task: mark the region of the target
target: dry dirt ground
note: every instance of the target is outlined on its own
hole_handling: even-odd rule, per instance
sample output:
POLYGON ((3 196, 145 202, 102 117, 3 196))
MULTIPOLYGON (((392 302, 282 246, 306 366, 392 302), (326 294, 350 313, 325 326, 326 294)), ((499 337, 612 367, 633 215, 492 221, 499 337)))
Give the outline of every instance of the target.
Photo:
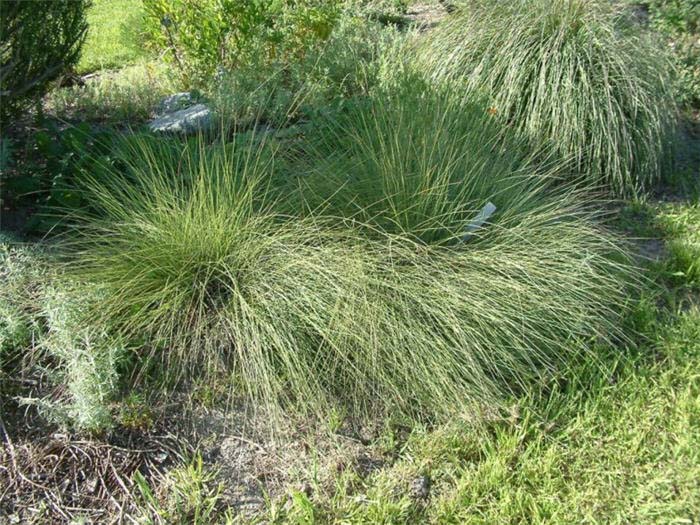
POLYGON ((431 2, 418 2, 409 7, 406 17, 421 30, 426 30, 433 27, 449 13, 444 2, 439 3, 431 2))
POLYGON ((393 460, 395 451, 375 445, 382 429, 343 424, 331 429, 327 423, 296 420, 283 423, 271 429, 268 416, 243 405, 221 408, 177 409, 188 404, 184 401, 162 408, 169 413, 157 415, 158 423, 147 429, 128 429, 120 427, 107 435, 91 439, 72 436, 46 426, 36 414, 17 414, 7 422, 0 420, 3 445, 0 449, 0 517, 5 516, 9 523, 70 523, 86 518, 88 523, 128 523, 142 515, 145 500, 136 480, 137 472, 146 480, 158 498, 172 469, 186 465, 197 455, 201 455, 205 468, 214 474, 222 489, 220 504, 241 514, 251 516, 265 509, 267 499, 277 500, 294 489, 311 495, 312 487, 331 489, 334 478, 349 468, 362 478, 393 460))

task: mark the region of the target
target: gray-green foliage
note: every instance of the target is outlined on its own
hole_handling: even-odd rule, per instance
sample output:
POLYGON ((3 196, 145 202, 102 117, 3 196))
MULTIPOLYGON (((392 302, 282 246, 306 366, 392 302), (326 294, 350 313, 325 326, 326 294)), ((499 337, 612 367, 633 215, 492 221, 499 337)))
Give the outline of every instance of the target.
POLYGON ((29 343, 31 336, 31 331, 25 320, 22 312, 18 310, 16 306, 10 302, 3 299, 0 303, 0 351, 4 352, 6 350, 24 346, 29 343))
POLYGON ((122 347, 100 330, 90 324, 97 301, 95 292, 66 283, 48 251, 28 246, 19 246, 3 238, 0 242, 0 357, 0 368, 3 374, 10 375, 21 372, 27 374, 46 374, 49 390, 39 392, 39 398, 22 398, 25 402, 37 405, 47 418, 78 430, 99 431, 109 427, 111 420, 109 403, 113 398, 118 382, 116 367, 118 359, 123 355, 122 347))
POLYGON ((630 193, 647 187, 658 178, 664 164, 676 117, 669 61, 657 39, 642 30, 624 10, 619 10, 610 2, 599 0, 520 0, 512 2, 482 0, 470 3, 426 38, 421 46, 421 64, 434 80, 455 81, 464 88, 481 92, 490 97, 493 111, 499 118, 502 125, 514 128, 530 136, 534 143, 547 146, 563 158, 572 161, 577 174, 596 186, 604 185, 618 193, 630 193))
POLYGON ((42 399, 39 404, 50 419, 84 431, 99 431, 110 428, 112 421, 109 404, 114 398, 119 382, 116 365, 124 353, 123 347, 107 335, 105 331, 90 325, 91 318, 95 315, 93 310, 99 307, 99 294, 83 289, 65 286, 59 287, 51 286, 44 290, 42 312, 48 330, 41 342, 41 346, 57 364, 49 373, 52 383, 65 386, 65 392, 56 400, 42 399))
POLYGON ((30 345, 33 334, 37 327, 33 321, 28 299, 33 295, 35 284, 42 270, 36 263, 36 258, 30 250, 12 247, 10 238, 3 235, 0 238, 0 367, 5 359, 13 356, 30 345))
POLYGON ((282 60, 254 60, 231 71, 223 72, 213 86, 213 103, 220 113, 241 125, 257 121, 261 121, 275 125, 283 125, 291 121, 313 117, 320 111, 337 106, 340 101, 359 95, 365 95, 376 85, 381 84, 388 74, 382 67, 385 54, 390 52, 404 37, 396 30, 362 18, 345 14, 339 18, 333 31, 321 47, 311 49, 300 59, 290 64, 282 60))

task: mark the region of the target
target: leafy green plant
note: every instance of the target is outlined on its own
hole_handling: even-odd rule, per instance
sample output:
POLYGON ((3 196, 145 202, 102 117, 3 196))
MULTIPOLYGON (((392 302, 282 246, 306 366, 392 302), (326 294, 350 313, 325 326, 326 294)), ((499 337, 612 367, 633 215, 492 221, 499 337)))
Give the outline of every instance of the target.
POLYGON ((132 391, 119 401, 119 412, 117 416, 117 423, 124 428, 143 431, 151 429, 153 426, 155 418, 153 408, 149 403, 147 397, 140 393, 132 391))
POLYGON ((3 137, 0 140, 0 172, 5 173, 8 168, 12 165, 13 159, 12 159, 15 148, 13 142, 9 138, 3 137))
POLYGON ((280 58, 285 61, 294 62, 303 56, 309 47, 327 38, 331 32, 338 10, 337 2, 276 0, 272 2, 240 0, 210 0, 195 2, 184 0, 145 0, 145 9, 150 21, 148 33, 156 48, 168 50, 168 58, 177 66, 185 83, 189 85, 206 85, 218 70, 232 70, 250 61, 253 57, 271 59, 280 58))
POLYGON ((42 234, 59 229, 65 219, 72 211, 88 205, 78 190, 75 183, 81 172, 93 170, 98 164, 108 164, 115 161, 110 156, 111 146, 115 139, 114 133, 108 129, 96 129, 87 123, 64 127, 53 121, 47 120, 43 128, 35 132, 32 137, 33 157, 25 164, 12 171, 3 183, 6 197, 10 201, 23 203, 34 208, 35 212, 24 225, 25 232, 42 234))
POLYGON ((626 13, 609 2, 580 0, 522 0, 510 3, 485 0, 470 4, 426 38, 421 46, 421 63, 435 81, 455 81, 469 91, 478 91, 490 97, 492 110, 502 124, 530 136, 533 143, 549 147, 561 157, 574 162, 574 174, 596 186, 606 186, 618 194, 629 194, 647 187, 659 177, 666 160, 676 118, 669 60, 657 41, 632 21, 626 13))
POLYGON ((4 126, 8 118, 45 93, 51 82, 74 66, 79 59, 81 46, 85 38, 87 27, 85 20, 85 12, 89 4, 89 0, 53 0, 49 2, 28 2, 20 0, 4 0, 0 14, 0 93, 2 97, 0 108, 0 121, 4 126))
POLYGON ((647 3, 651 20, 653 27, 661 32, 668 40, 672 50, 679 73, 677 80, 678 94, 679 101, 683 106, 700 110, 700 4, 693 0, 653 0, 647 3))
MULTIPOLYGON (((31 331, 30 327, 26 321, 24 313, 11 303, 4 300, 0 303, 0 358, 4 352, 13 349, 26 347, 30 344, 31 336, 31 331)), ((3 361, 0 359, 0 366, 3 361)))

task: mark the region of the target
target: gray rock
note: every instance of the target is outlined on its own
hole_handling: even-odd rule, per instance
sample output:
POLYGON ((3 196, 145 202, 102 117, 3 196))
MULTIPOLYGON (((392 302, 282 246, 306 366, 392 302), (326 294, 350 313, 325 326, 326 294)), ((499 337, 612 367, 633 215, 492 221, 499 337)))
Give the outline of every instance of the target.
POLYGON ((169 96, 162 100, 158 105, 156 109, 156 114, 160 116, 166 114, 171 113, 185 109, 195 105, 197 101, 191 92, 180 92, 169 96))
POLYGON ((419 476, 411 481, 410 488, 410 494, 413 499, 420 500, 424 500, 428 498, 430 492, 431 484, 432 484, 430 478, 426 476, 419 476))
POLYGON ((152 120, 148 124, 150 129, 155 132, 168 133, 179 133, 190 134, 207 129, 211 126, 213 119, 213 113, 205 104, 197 104, 188 108, 172 112, 152 120))

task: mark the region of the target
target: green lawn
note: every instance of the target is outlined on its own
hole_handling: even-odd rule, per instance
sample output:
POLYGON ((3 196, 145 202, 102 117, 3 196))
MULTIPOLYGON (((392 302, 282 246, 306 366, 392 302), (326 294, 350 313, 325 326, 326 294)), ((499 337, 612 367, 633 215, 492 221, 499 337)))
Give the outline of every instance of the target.
POLYGON ((147 55, 139 35, 142 29, 143 6, 141 0, 93 0, 93 4, 88 13, 88 35, 83 50, 81 59, 77 67, 78 73, 83 74, 92 72, 102 69, 115 69, 135 62, 147 55))

